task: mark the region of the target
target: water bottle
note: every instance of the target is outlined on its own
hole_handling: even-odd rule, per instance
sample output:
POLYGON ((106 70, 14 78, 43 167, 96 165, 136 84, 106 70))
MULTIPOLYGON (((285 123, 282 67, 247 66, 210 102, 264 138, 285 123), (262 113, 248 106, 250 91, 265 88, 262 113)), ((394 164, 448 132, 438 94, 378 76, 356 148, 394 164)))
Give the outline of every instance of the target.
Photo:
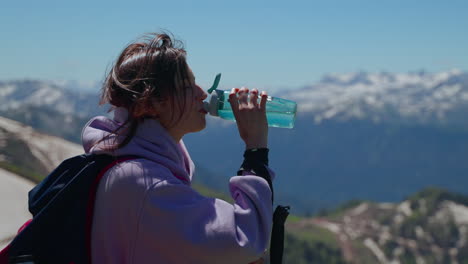
MULTIPOLYGON (((268 126, 272 127, 289 128, 293 128, 295 120, 297 108, 297 104, 292 101, 284 99, 268 96, 266 104, 266 113, 268 126)), ((218 74, 212 87, 208 90, 209 100, 205 104, 205 109, 210 115, 219 117, 228 120, 235 120, 229 100, 230 91, 216 89, 219 83, 220 74, 218 74)), ((259 103, 261 98, 259 95, 259 103)))

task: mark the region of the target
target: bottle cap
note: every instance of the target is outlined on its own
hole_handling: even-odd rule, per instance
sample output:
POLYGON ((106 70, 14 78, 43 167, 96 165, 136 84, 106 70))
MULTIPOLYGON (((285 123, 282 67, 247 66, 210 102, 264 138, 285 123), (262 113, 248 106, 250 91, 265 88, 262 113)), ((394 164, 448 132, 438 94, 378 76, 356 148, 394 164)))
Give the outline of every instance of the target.
POLYGON ((210 95, 209 101, 204 101, 203 104, 204 110, 208 112, 210 115, 215 116, 219 116, 218 111, 218 93, 215 91, 213 91, 210 95))

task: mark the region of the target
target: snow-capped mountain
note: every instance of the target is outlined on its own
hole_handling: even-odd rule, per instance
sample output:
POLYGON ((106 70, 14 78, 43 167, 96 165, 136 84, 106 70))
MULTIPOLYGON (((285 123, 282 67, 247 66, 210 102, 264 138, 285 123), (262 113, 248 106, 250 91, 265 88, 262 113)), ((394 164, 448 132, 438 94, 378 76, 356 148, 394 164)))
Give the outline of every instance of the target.
POLYGON ((19 80, 17 81, 8 81, 0 82, 0 115, 29 125, 39 131, 61 137, 76 142, 80 142, 80 133, 81 129, 91 116, 106 114, 107 106, 101 107, 98 106, 99 99, 98 88, 93 92, 83 89, 84 85, 96 86, 95 83, 86 84, 73 81, 50 81, 28 80, 19 80))
POLYGON ((376 122, 395 121, 408 121, 420 123, 461 124, 468 125, 468 120, 461 118, 462 113, 468 110, 468 73, 457 70, 453 70, 445 72, 433 73, 422 72, 408 73, 367 73, 363 72, 344 74, 329 74, 323 77, 321 81, 313 85, 284 94, 287 98, 298 101, 299 113, 305 113, 312 114, 314 122, 319 123, 324 120, 337 119, 345 120, 352 119, 368 119, 376 122))
POLYGON ((91 92, 78 88, 80 86, 75 82, 42 81, 34 80, 22 80, 18 81, 14 81, 0 82, 0 111, 4 112, 9 111, 16 111, 25 107, 42 107, 50 109, 66 115, 72 114, 81 117, 87 117, 91 115, 103 112, 98 107, 99 98, 98 91, 91 92))

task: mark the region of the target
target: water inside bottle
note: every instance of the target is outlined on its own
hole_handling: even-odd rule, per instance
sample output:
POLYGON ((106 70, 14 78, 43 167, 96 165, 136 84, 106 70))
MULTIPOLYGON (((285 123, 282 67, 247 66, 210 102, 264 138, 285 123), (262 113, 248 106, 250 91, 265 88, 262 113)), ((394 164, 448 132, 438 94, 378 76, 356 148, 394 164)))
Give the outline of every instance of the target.
MULTIPOLYGON (((294 128, 295 114, 290 112, 288 113, 271 112, 267 112, 267 118, 268 126, 273 127, 294 128)), ((218 113, 221 118, 228 120, 235 120, 232 110, 228 109, 229 110, 218 110, 218 113)))

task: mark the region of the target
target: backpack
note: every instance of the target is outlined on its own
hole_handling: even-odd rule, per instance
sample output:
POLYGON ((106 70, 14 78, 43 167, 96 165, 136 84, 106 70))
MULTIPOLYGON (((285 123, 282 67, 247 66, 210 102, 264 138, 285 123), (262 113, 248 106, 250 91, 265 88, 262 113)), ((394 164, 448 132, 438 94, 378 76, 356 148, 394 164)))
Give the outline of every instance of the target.
POLYGON ((116 157, 105 155, 89 155, 85 154, 70 158, 64 161, 40 183, 29 192, 29 210, 33 216, 20 230, 12 242, 0 252, 0 264, 13 263, 21 263, 74 264, 91 263, 91 229, 96 191, 100 180, 107 170, 116 164, 124 161, 136 158, 132 156, 116 157))

